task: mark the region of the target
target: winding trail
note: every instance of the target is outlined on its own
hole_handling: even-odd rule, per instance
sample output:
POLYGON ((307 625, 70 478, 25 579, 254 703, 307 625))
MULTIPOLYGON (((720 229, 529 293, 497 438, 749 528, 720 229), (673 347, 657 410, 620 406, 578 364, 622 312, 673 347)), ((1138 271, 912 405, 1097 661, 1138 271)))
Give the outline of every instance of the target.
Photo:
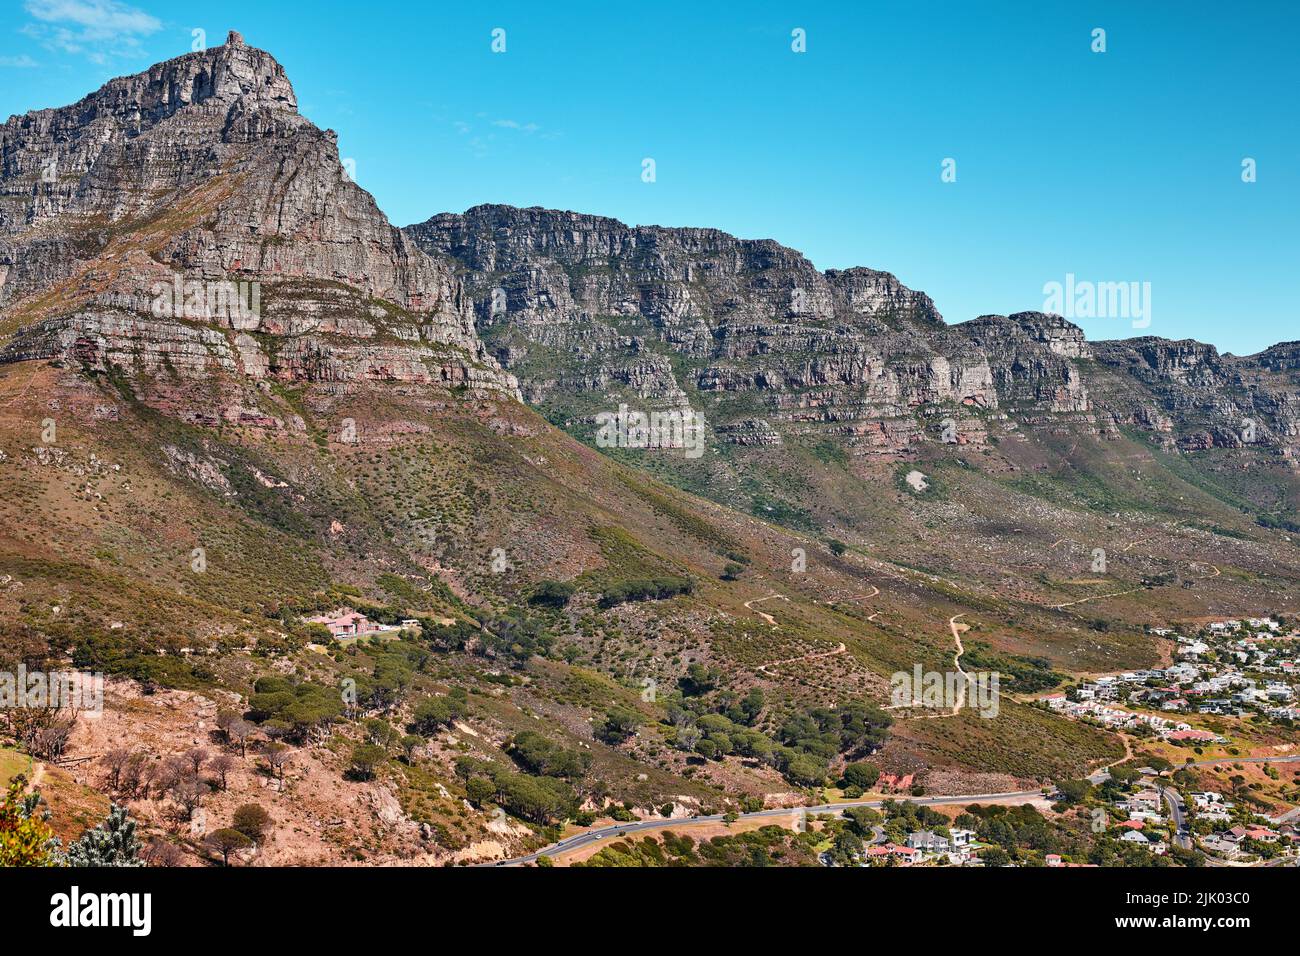
POLYGON ((961 684, 953 710, 951 715, 956 716, 960 711, 964 702, 966 686, 969 682, 969 676, 964 670, 960 660, 964 653, 964 646, 961 639, 960 634, 970 629, 969 625, 957 623, 958 618, 964 617, 965 613, 952 616, 949 620, 949 626, 955 643, 954 664, 962 679, 961 684))
POLYGON ((781 666, 789 664, 831 657, 844 653, 847 649, 844 643, 840 642, 836 648, 829 651, 816 652, 787 659, 766 663, 758 666, 755 670, 768 676, 772 676, 768 668, 781 666))
POLYGON ((1051 609, 1061 609, 1092 601, 1130 594, 1142 590, 1142 588, 1133 588, 1127 590, 1105 594, 1092 596, 1060 604, 1047 606, 1051 609))
MULTIPOLYGON (((954 705, 950 711, 934 714, 918 714, 908 715, 908 719, 937 719, 958 716, 965 702, 966 688, 970 683, 970 676, 961 665, 961 658, 964 654, 964 646, 960 635, 971 628, 968 624, 958 623, 958 619, 966 616, 966 611, 951 617, 948 622, 955 646, 953 658, 954 666, 961 678, 960 685, 957 689, 954 705)), ((883 710, 898 710, 913 709, 920 705, 916 697, 919 689, 913 688, 914 701, 910 703, 884 706, 883 710)))
POLYGON ((744 603, 744 607, 751 611, 769 624, 774 627, 779 626, 774 617, 762 611, 755 609, 752 605, 765 601, 774 599, 789 600, 785 595, 773 593, 765 597, 751 600, 744 603))

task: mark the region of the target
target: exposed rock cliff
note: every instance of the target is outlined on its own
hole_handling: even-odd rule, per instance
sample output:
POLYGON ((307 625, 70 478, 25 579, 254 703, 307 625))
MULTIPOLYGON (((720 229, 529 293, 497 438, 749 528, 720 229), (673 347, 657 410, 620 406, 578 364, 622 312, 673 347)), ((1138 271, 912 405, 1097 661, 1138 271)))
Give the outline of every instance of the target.
POLYGON ((1212 346, 1150 338, 1090 345, 1079 328, 1059 316, 1029 311, 946 326, 928 296, 905 287, 889 273, 860 268, 819 272, 803 255, 769 240, 742 240, 711 229, 628 226, 613 219, 545 209, 484 205, 459 214, 441 214, 404 230, 423 250, 457 261, 484 339, 505 366, 519 373, 527 399, 569 414, 627 393, 651 405, 710 404, 718 437, 737 444, 775 444, 782 430, 814 428, 855 438, 893 453, 924 437, 937 406, 947 406, 959 422, 959 441, 982 440, 983 428, 970 415, 993 408, 1050 431, 1070 422, 1100 434, 1122 423, 1165 434, 1185 448, 1241 445, 1249 424, 1252 442, 1295 456, 1300 350, 1293 342, 1246 359, 1220 356, 1212 346))
POLYGON ((173 368, 196 374, 239 367, 247 374, 468 383, 513 392, 513 382, 486 353, 474 330, 472 312, 452 271, 420 251, 383 216, 370 195, 351 181, 339 160, 335 133, 318 129, 297 112, 295 94, 279 63, 232 33, 226 45, 167 61, 135 76, 116 79, 73 106, 12 117, 0 130, 0 305, 17 334, 3 353, 9 359, 69 354, 98 366, 109 361, 152 373, 164 355, 173 368), (222 300, 233 287, 242 309, 222 300))

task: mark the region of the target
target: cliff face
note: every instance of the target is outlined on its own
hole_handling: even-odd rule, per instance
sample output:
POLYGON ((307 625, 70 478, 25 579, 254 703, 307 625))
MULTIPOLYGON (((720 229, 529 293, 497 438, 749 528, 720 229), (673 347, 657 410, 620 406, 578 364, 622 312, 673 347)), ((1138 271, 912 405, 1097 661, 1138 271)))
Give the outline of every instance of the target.
POLYGON ((320 130, 298 113, 293 89, 278 62, 232 33, 226 45, 158 64, 143 74, 116 79, 73 106, 12 117, 0 130, 0 306, 14 335, 0 356, 6 360, 66 356, 101 369, 111 362, 147 374, 165 365, 199 376, 238 370, 249 376, 466 383, 514 393, 514 383, 488 356, 474 330, 472 311, 453 272, 414 247, 347 175, 340 162, 334 133, 320 130))
POLYGON ((713 402, 719 436, 743 444, 776 444, 782 431, 819 428, 897 452, 926 436, 926 420, 938 405, 956 418, 961 442, 984 437, 972 414, 990 410, 1051 429, 1072 423, 1097 434, 1126 423, 1161 433, 1186 449, 1242 445, 1243 428, 1254 422, 1251 441, 1295 458, 1300 350, 1293 342, 1249 358, 1222 357, 1211 345, 1150 338, 1088 344, 1079 328, 1059 316, 1028 312, 945 325, 928 296, 907 288, 889 273, 860 268, 820 272, 799 253, 767 240, 741 240, 715 230, 627 226, 613 219, 542 209, 487 205, 459 214, 442 214, 404 230, 423 250, 458 262, 483 337, 504 365, 518 372, 529 401, 571 408, 575 396, 608 403, 616 393, 628 393, 654 406, 730 397, 733 403, 713 402))
POLYGON ((943 402, 991 408, 999 403, 989 359, 950 335, 930 299, 887 274, 864 268, 821 273, 799 253, 771 241, 740 240, 716 230, 627 226, 613 219, 547 210, 482 205, 462 215, 443 214, 405 230, 423 250, 457 261, 477 315, 479 331, 505 366, 520 373, 527 398, 543 404, 576 395, 599 401, 610 391, 626 391, 652 405, 677 405, 700 393, 751 407, 737 417, 718 419, 719 433, 739 443, 774 443, 773 424, 822 427, 845 434, 879 431, 881 420, 899 418, 921 404, 943 402))
POLYGON ((1150 338, 1088 344, 1079 329, 1060 317, 1029 312, 946 325, 929 298, 886 273, 864 268, 821 272, 799 253, 769 240, 742 240, 713 229, 632 227, 608 218, 533 208, 483 206, 396 230, 339 163, 336 138, 298 114, 293 89, 280 64, 233 33, 227 43, 110 82, 75 105, 12 117, 0 129, 0 361, 59 359, 100 370, 116 365, 140 375, 201 379, 319 381, 347 389, 368 381, 452 385, 517 396, 515 371, 528 399, 560 417, 581 418, 626 398, 652 406, 703 406, 723 442, 776 445, 792 434, 819 432, 893 455, 935 434, 931 422, 954 420, 960 443, 984 440, 990 419, 1103 433, 1121 424, 1147 429, 1186 449, 1259 443, 1294 459, 1300 446, 1300 347, 1286 343, 1253 357, 1220 356, 1210 345, 1150 338))
POLYGON ((462 215, 442 214, 405 230, 423 250, 458 261, 484 337, 504 365, 520 374, 527 398, 537 403, 565 403, 575 395, 598 401, 621 389, 650 404, 678 405, 696 396, 711 405, 719 435, 738 444, 776 444, 782 431, 820 430, 894 453, 922 436, 924 422, 917 410, 946 407, 960 422, 961 441, 982 439, 984 429, 973 416, 1007 406, 1030 415, 1077 414, 1087 419, 1091 409, 1087 388, 1073 360, 1090 355, 1080 330, 1059 318, 1026 312, 1009 318, 988 316, 957 327, 946 326, 928 296, 906 287, 888 273, 862 268, 819 272, 803 255, 770 241, 740 240, 715 230, 630 227, 611 219, 538 209, 482 205, 462 215))

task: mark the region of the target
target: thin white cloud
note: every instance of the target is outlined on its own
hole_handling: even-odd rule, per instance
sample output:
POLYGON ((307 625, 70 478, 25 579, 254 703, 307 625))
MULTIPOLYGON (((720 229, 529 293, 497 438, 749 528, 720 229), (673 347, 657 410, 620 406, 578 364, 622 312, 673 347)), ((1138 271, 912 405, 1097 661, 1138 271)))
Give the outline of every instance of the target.
POLYGON ((30 68, 36 68, 39 64, 27 54, 23 54, 18 56, 0 56, 0 68, 17 68, 21 69, 30 68))
POLYGON ((538 131, 541 127, 535 123, 523 123, 510 119, 499 119, 491 121, 493 126, 530 133, 538 131))
POLYGON ((26 25, 21 32, 38 40, 47 48, 71 54, 84 54, 95 62, 102 63, 114 56, 131 56, 141 52, 141 39, 162 29, 161 21, 144 11, 115 0, 25 0, 25 10, 38 22, 26 25))

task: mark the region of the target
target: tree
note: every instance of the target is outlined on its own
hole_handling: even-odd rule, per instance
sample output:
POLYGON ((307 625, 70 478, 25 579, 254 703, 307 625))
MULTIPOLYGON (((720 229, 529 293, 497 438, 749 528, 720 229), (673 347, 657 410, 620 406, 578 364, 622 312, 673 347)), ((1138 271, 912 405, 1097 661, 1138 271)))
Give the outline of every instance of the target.
POLYGON ((252 846, 252 841, 243 833, 232 828, 223 828, 210 833, 205 839, 205 843, 222 856, 223 866, 229 866, 229 857, 230 853, 252 846))
POLYGON ((997 867, 1004 866, 1010 862, 1010 856, 1008 852, 1000 847, 991 847, 980 852, 979 856, 985 867, 997 867))
POLYGON ((433 736, 443 727, 450 726, 458 715, 458 709, 450 697, 429 697, 420 701, 414 710, 412 730, 426 736, 433 736))
POLYGON ((699 662, 689 664, 686 674, 678 680, 679 686, 684 696, 701 696, 708 693, 716 688, 721 678, 721 674, 718 670, 707 667, 699 662))
POLYGON ((226 732, 232 743, 239 746, 241 757, 246 757, 247 742, 254 730, 253 725, 242 719, 235 719, 229 723, 226 732))
POLYGON ((235 766, 235 761, 230 755, 222 753, 214 757, 209 763, 209 768, 215 775, 220 790, 225 791, 228 786, 228 776, 235 766))
POLYGON ((373 778, 376 770, 387 759, 387 753, 383 748, 373 744, 357 744, 353 749, 351 754, 349 772, 355 779, 366 780, 373 778))
POLYGON ((249 803, 238 806, 233 814, 232 827, 256 843, 261 843, 265 832, 271 821, 271 817, 265 809, 256 803, 249 803))
POLYGON ((476 776, 469 779, 465 785, 467 798, 472 805, 480 809, 494 797, 496 790, 495 785, 488 779, 476 776))
POLYGON ((232 742, 230 731, 231 726, 237 721, 241 719, 237 711, 229 709, 221 709, 218 713, 216 720, 216 725, 223 738, 228 742, 232 742))
POLYGON ((67 853, 68 865, 78 867, 138 867, 143 865, 140 858, 141 846, 136 836, 136 824, 125 807, 112 803, 107 819, 97 827, 87 831, 74 843, 69 846, 67 853))
POLYGON ((408 735, 403 736, 400 740, 399 743, 405 759, 408 764, 412 762, 414 758, 415 751, 425 743, 425 739, 417 735, 408 735))
POLYGON ((624 742, 634 735, 641 718, 635 711, 621 707, 615 707, 606 712, 604 721, 597 730, 597 735, 600 740, 611 745, 617 745, 624 742))
POLYGON ((154 835, 143 850, 143 857, 150 866, 161 867, 177 867, 183 865, 185 854, 178 846, 160 835, 154 835))
POLYGON ((848 866, 855 865, 864 853, 864 847, 862 839, 852 830, 845 828, 839 832, 834 841, 831 851, 831 858, 838 866, 848 866))
POLYGON ((1069 804, 1075 804, 1082 803, 1091 794, 1093 787, 1090 781, 1084 779, 1059 781, 1056 785, 1061 794, 1062 802, 1069 804))
POLYGON ((184 820, 192 819, 195 810, 201 805, 203 797, 208 789, 207 784, 200 778, 187 775, 175 780, 170 787, 171 794, 184 812, 184 820))
POLYGON ((874 827, 881 823, 882 818, 878 812, 868 807, 850 807, 843 812, 848 821, 848 827, 862 838, 873 834, 874 827))
POLYGON ((530 603, 534 605, 559 609, 567 605, 575 592, 575 586, 570 583, 551 580, 542 580, 534 589, 529 599, 530 603))
POLYGON ((879 768, 867 760, 848 764, 844 769, 843 778, 844 787, 855 787, 862 791, 867 791, 878 781, 880 774, 879 768))
POLYGON ((26 777, 19 773, 10 782, 4 797, 0 802, 0 867, 53 866, 56 862, 57 843, 51 828, 43 817, 35 813, 39 798, 24 796, 26 777))
POLYGON ((745 569, 743 565, 733 562, 726 564, 720 578, 726 581, 736 581, 745 569))
POLYGON ((269 768, 279 781, 283 784, 283 775, 292 755, 291 749, 281 742, 270 742, 265 748, 263 753, 269 768))
POLYGON ((105 768, 108 774, 107 783, 107 789, 116 792, 121 788, 122 775, 130 760, 131 754, 124 748, 115 748, 106 752, 100 760, 101 765, 105 768))
POLYGON ((398 731, 386 721, 380 718, 370 718, 364 725, 368 741, 387 750, 395 744, 399 737, 398 731))
POLYGON ((185 757, 186 761, 190 764, 193 769, 193 773, 197 776, 200 772, 203 765, 207 762, 209 754, 206 749, 199 747, 195 747, 186 752, 185 757))

